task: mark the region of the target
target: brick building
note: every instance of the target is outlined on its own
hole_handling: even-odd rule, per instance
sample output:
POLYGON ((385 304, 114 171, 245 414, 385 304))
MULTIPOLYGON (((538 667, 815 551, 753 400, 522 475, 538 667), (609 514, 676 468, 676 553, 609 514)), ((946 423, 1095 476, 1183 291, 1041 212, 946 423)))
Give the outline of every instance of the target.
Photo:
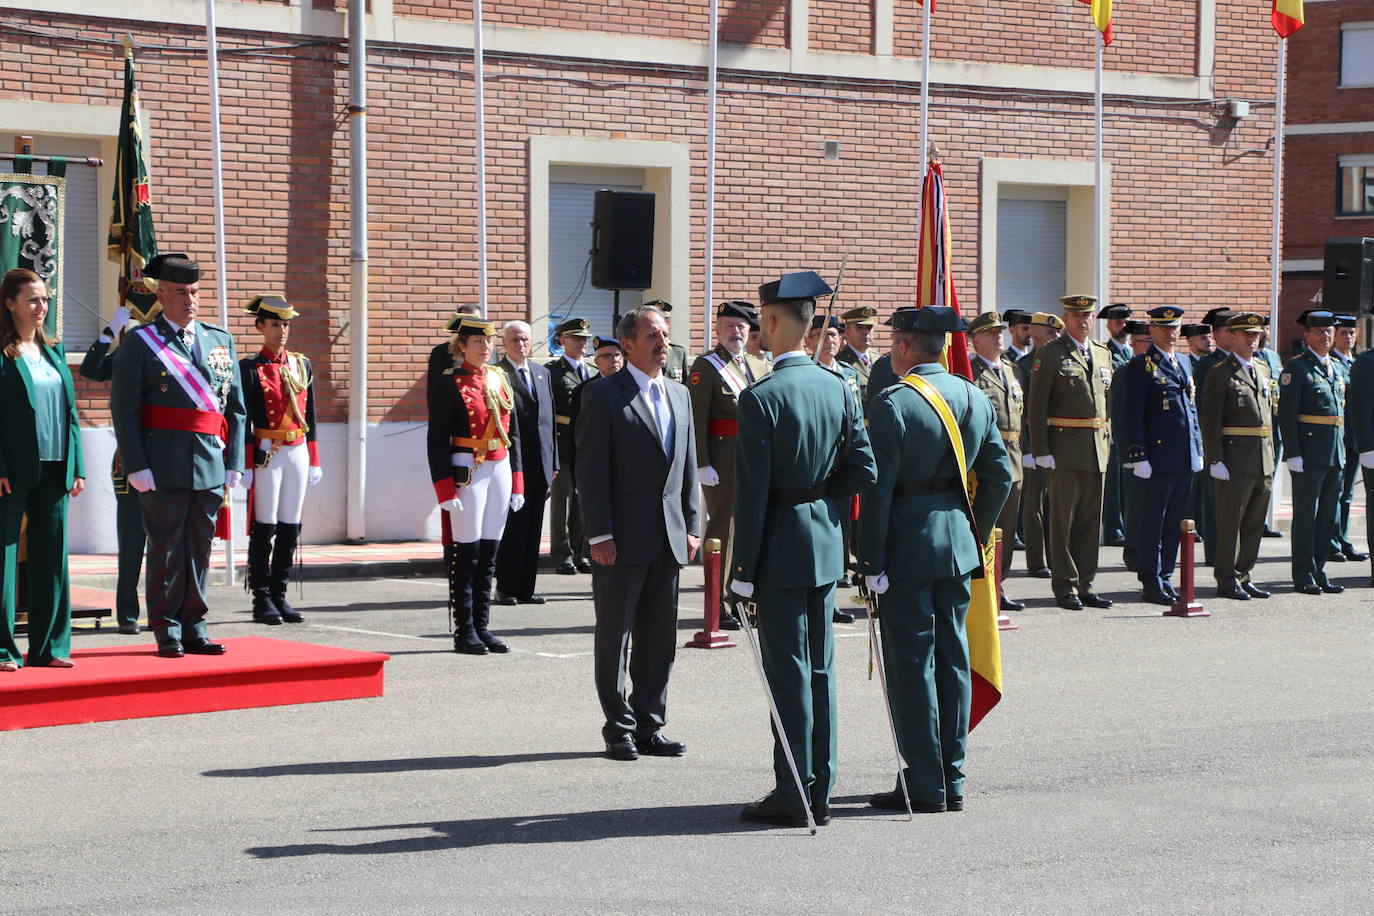
POLYGON ((1304 27, 1289 38, 1285 125, 1281 322, 1292 330, 1292 320, 1303 309, 1312 307, 1322 288, 1324 240, 1339 237, 1374 237, 1374 110, 1374 3, 1357 0, 1306 0, 1304 27))
MULTIPOLYGON (((674 335, 702 347, 708 0, 486 0, 491 314, 532 319, 538 338, 558 315, 583 314, 608 332, 609 295, 583 285, 591 192, 602 186, 656 191, 654 295, 675 301, 674 335)), ((910 301, 915 282, 920 9, 913 0, 721 0, 715 296, 744 297, 783 269, 813 268, 830 277, 848 251, 844 302, 889 308, 910 301)), ((1273 113, 1272 33, 1264 10, 1237 0, 1165 0, 1155 5, 1121 5, 1106 58, 1107 297, 1137 305, 1264 307, 1268 295, 1273 113), (1250 114, 1238 120, 1228 114, 1228 99, 1250 100, 1250 114)), ((432 534, 437 524, 422 448, 424 358, 453 304, 476 299, 471 3, 455 0, 369 0, 370 273, 367 536, 376 539, 432 534)), ((248 351, 255 336, 237 306, 259 291, 281 291, 304 312, 292 338, 317 366, 326 480, 311 493, 309 539, 341 538, 347 502, 345 437, 350 395, 346 0, 223 0, 219 7, 231 325, 248 351)), ((953 224, 956 278, 963 308, 1057 307, 1056 296, 1091 289, 1093 270, 1093 31, 1083 3, 1065 0, 992 6, 971 0, 941 0, 932 33, 931 139, 943 153, 953 224)), ((161 249, 191 251, 206 267, 206 305, 213 316, 215 275, 203 15, 201 0, 20 0, 0 11, 0 144, 17 132, 37 135, 39 152, 113 156, 121 88, 121 37, 135 38, 161 249)), ((115 306, 114 268, 101 261, 112 169, 73 178, 68 263, 90 275, 66 288, 102 314, 115 306)), ((103 386, 80 388, 94 492, 73 505, 73 547, 112 549, 108 487, 98 474, 113 448, 103 386)), ((79 355, 100 324, 94 313, 67 303, 68 346, 79 355)))

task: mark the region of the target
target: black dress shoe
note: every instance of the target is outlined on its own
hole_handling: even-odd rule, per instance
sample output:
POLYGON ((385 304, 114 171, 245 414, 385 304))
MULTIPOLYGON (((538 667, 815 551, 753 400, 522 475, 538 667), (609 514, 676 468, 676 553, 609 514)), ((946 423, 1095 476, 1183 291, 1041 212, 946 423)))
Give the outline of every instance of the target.
POLYGON ((1114 602, 1093 592, 1089 592, 1080 596, 1081 603, 1086 606, 1100 609, 1104 609, 1112 607, 1114 602))
POLYGON ((1057 600, 1057 604, 1060 608, 1073 611, 1078 611, 1083 610, 1083 602, 1075 595, 1069 594, 1057 600))
POLYGON ((216 656, 225 654, 228 651, 226 646, 201 639, 203 640, 187 641, 184 644, 184 652, 188 654, 216 656))
POLYGON ((555 568, 554 573, 561 575, 573 575, 577 574, 577 568, 573 562, 569 560, 558 564, 555 568))
POLYGON ((628 734, 622 734, 613 739, 606 740, 606 749, 605 753, 607 757, 614 760, 629 761, 638 760, 639 754, 632 736, 628 734))
POLYGON ((477 634, 482 643, 484 644, 490 653, 499 654, 503 654, 511 652, 509 646, 498 637, 486 631, 482 631, 477 634))
POLYGON ((719 624, 720 630, 727 630, 736 631, 741 629, 741 624, 738 618, 732 614, 727 613, 722 615, 719 624))
POLYGON ((1271 593, 1269 591, 1256 587, 1252 583, 1246 582, 1241 585, 1242 589, 1253 598, 1260 599, 1264 599, 1270 597, 1271 593))
POLYGON ((483 643, 479 641, 474 643, 465 642, 455 639, 454 644, 454 651, 459 654, 480 655, 487 655, 489 651, 488 647, 483 643))
POLYGON ((176 640, 170 640, 159 644, 156 655, 166 658, 182 658, 185 653, 182 644, 176 640))
POLYGON ((1025 606, 1024 602, 1017 601, 1003 596, 1000 600, 1000 609, 1003 611, 1020 611, 1024 610, 1025 606))
POLYGON ((828 802, 812 803, 812 813, 813 819, 818 826, 827 826, 830 822, 830 807, 828 802))
POLYGON ((848 624, 855 622, 855 615, 851 613, 837 609, 832 612, 832 619, 834 623, 843 623, 848 624))
POLYGON ((1167 596, 1176 601, 1180 600, 1180 596, 1177 590, 1170 583, 1163 583, 1161 586, 1161 591, 1167 596))
POLYGON ((118 630, 119 634, 132 635, 140 634, 140 625, 136 622, 129 623, 119 623, 118 630))
POLYGON ((542 605, 546 603, 546 599, 537 595, 530 595, 528 596, 516 599, 519 604, 542 605))
POLYGON ((741 809, 741 818, 745 821, 780 826, 803 827, 808 826, 805 812, 799 804, 795 805, 779 796, 776 791, 755 802, 747 804, 741 809))
POLYGON ((1295 585, 1295 590, 1299 593, 1309 595, 1318 595, 1322 594, 1322 589, 1314 583, 1300 585, 1295 585))
POLYGON ((838 588, 849 588, 853 587, 857 584, 852 577, 848 575, 844 575, 836 583, 838 588))
POLYGON ((493 600, 494 604, 502 606, 514 606, 519 603, 515 597, 506 595, 499 591, 497 591, 493 600))
POLYGON ((1336 562, 1343 563, 1347 561, 1345 554, 1338 550, 1332 552, 1327 559, 1328 562, 1336 562))
POLYGON ((579 559, 575 564, 579 573, 588 573, 592 572, 592 565, 589 559, 579 559))
POLYGON ((1028 570, 1028 574, 1030 577, 1046 579, 1053 577, 1051 571, 1048 567, 1040 567, 1038 568, 1028 570))
POLYGON ((963 796, 947 796, 946 806, 946 810, 950 812, 959 812, 964 810, 964 801, 963 796))
POLYGON ((1341 594, 1345 590, 1344 586, 1326 581, 1328 582, 1319 583, 1318 586, 1321 592, 1327 594, 1341 594))
POLYGON ((1142 601, 1161 606, 1172 607, 1175 601, 1160 591, 1148 590, 1142 594, 1142 601))
POLYGON ((1270 527, 1266 526, 1263 533, 1263 537, 1270 538, 1280 538, 1284 535, 1279 531, 1270 527))
POLYGON ((1347 547, 1342 550, 1343 555, 1347 560, 1356 562, 1368 559, 1368 554, 1357 550, 1353 547, 1347 547))
POLYGON ((1125 538, 1122 536, 1116 536, 1114 537, 1109 537, 1104 540, 1104 546, 1111 547, 1125 547, 1125 538))
POLYGON ((283 608, 281 612, 281 617, 284 622, 291 624, 298 624, 304 621, 303 615, 293 609, 289 609, 283 608))
POLYGON ((283 618, 278 614, 272 614, 254 614, 253 617, 254 622, 272 626, 283 625, 283 618))
MULTIPOLYGON (((878 809, 905 812, 907 807, 900 786, 892 791, 877 793, 871 796, 869 800, 870 806, 878 809)), ((911 803, 911 809, 913 813, 943 813, 946 809, 945 804, 924 802, 912 798, 911 803)))
POLYGON ((1242 601, 1247 601, 1252 598, 1246 591, 1238 587, 1219 588, 1215 591, 1218 598, 1224 598, 1242 601))
POLYGON ((1015 535, 1012 542, 1013 548, 1019 550, 1025 550, 1025 544, 1023 538, 1019 535, 1015 535))
POLYGON ((640 754, 648 756, 675 757, 684 755, 686 748, 685 742, 669 740, 660 732, 656 732, 646 738, 641 739, 636 736, 635 745, 640 754))

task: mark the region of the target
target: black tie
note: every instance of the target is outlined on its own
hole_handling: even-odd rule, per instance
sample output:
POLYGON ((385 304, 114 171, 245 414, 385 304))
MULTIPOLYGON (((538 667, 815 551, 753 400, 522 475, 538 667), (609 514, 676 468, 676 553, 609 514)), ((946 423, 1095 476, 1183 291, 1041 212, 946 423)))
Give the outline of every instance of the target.
POLYGON ((537 397, 532 380, 532 374, 527 367, 521 367, 520 371, 521 377, 528 391, 531 401, 537 403, 537 397))
POLYGON ((576 366, 577 373, 580 381, 585 381, 587 377, 586 368, 581 362, 578 362, 576 366))
POLYGON ((1256 372, 1252 364, 1248 369, 1248 370, 1252 384, 1254 387, 1258 388, 1258 381, 1256 372))

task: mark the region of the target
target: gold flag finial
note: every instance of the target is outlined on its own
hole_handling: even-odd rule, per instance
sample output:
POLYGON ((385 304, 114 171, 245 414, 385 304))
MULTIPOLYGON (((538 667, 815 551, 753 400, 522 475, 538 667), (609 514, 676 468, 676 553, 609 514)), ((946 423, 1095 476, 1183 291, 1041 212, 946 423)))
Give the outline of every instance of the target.
POLYGON ((132 58, 134 54, 135 42, 131 33, 127 32, 126 33, 122 40, 122 44, 125 50, 125 56, 128 58, 132 58))

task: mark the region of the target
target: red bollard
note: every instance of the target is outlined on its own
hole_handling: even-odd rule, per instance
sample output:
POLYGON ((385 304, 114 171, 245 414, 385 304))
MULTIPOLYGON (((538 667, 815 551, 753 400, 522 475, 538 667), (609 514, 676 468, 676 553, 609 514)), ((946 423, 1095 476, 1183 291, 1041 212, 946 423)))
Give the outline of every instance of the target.
MULTIPOLYGON (((993 533, 995 541, 995 597, 999 602, 1002 594, 1004 546, 1003 533, 1000 528, 995 528, 993 533)), ((1005 631, 1019 629, 1005 613, 1001 613, 999 608, 997 620, 999 631, 1005 631)))
POLYGON ((1193 520, 1185 519, 1181 522, 1180 555, 1180 579, 1179 600, 1167 610, 1163 612, 1163 616, 1190 617, 1206 617, 1211 615, 1195 599, 1195 565, 1194 554, 1196 539, 1196 525, 1193 520))
POLYGON ((704 544, 705 554, 703 560, 705 587, 704 629, 683 645, 686 647, 710 649, 717 648, 728 648, 737 646, 719 627, 720 619, 720 605, 722 586, 720 541, 716 539, 708 539, 704 544))

